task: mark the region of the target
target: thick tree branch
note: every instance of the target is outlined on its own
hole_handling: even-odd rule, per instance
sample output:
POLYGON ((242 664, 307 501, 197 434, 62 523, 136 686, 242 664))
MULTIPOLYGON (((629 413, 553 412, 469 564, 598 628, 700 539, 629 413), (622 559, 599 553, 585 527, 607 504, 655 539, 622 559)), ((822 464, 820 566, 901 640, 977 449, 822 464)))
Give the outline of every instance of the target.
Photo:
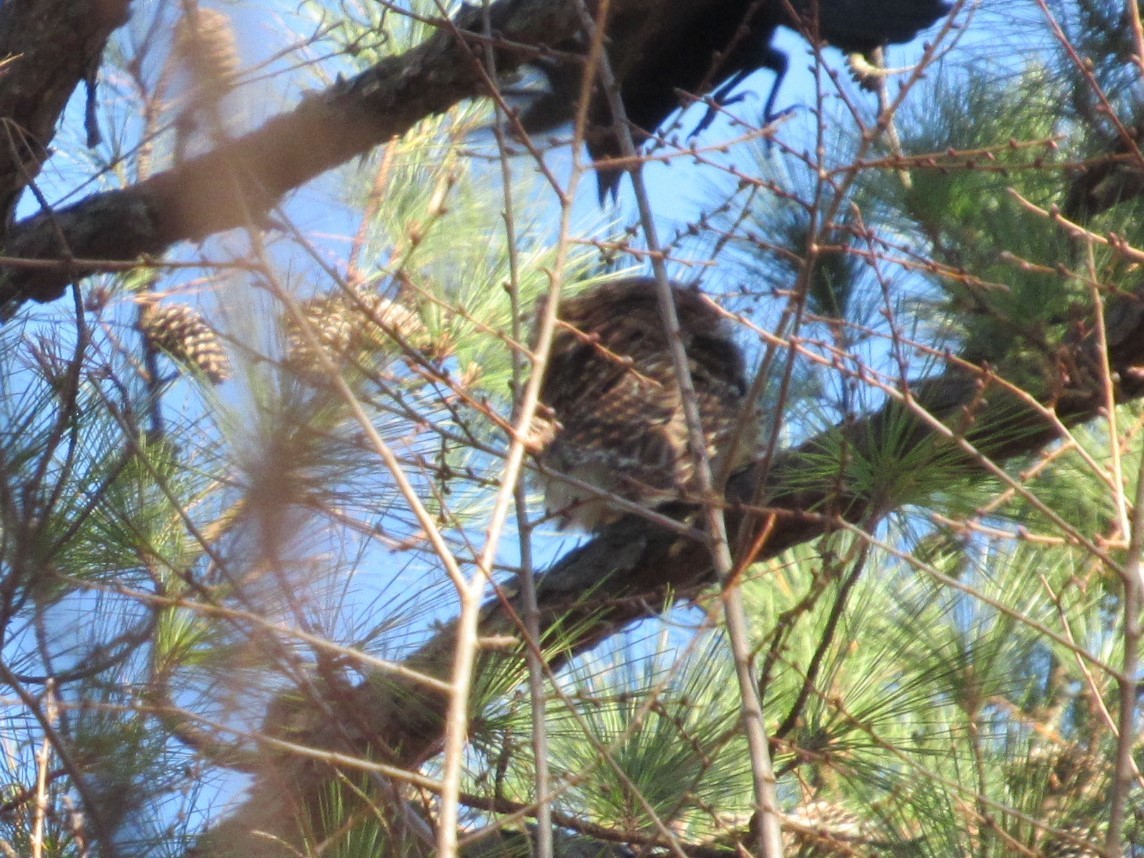
MULTIPOLYGON (((305 97, 296 109, 273 119, 257 130, 133 186, 88 197, 66 208, 41 214, 14 225, 4 241, 0 269, 0 321, 10 317, 24 301, 49 302, 59 298, 71 281, 100 271, 120 269, 142 256, 158 256, 180 240, 197 240, 222 230, 259 223, 283 195, 322 173, 363 154, 429 116, 443 112, 460 101, 489 92, 477 34, 484 32, 480 4, 470 4, 424 43, 400 56, 387 58, 360 75, 305 97)), ((575 35, 581 26, 577 3, 563 0, 499 0, 489 9, 498 69, 509 71, 575 35)), ((611 0, 611 16, 640 20, 663 17, 665 10, 695 18, 718 0, 611 0)), ((90 0, 91 4, 121 9, 128 0, 90 0)))
MULTIPOLYGON (((728 487, 730 543, 755 546, 750 558, 736 557, 737 564, 764 559, 835 529, 841 520, 854 523, 887 511, 888 498, 870 496, 840 480, 824 476, 832 462, 869 460, 888 449, 926 449, 947 466, 973 473, 1035 451, 1060 437, 1060 427, 1095 417, 1104 402, 1095 334, 1087 331, 1062 347, 1057 377, 1046 378, 1041 402, 1023 397, 986 374, 961 368, 912 388, 909 406, 898 399, 868 418, 826 433, 782 455, 773 465, 762 505, 752 505, 759 465, 736 474, 728 487)), ((537 582, 541 632, 565 642, 562 651, 547 654, 552 669, 635 621, 661 611, 670 600, 694 596, 715 582, 709 552, 701 542, 680 537, 636 516, 629 515, 562 560, 537 582)), ((446 696, 411 683, 377 675, 341 701, 343 717, 334 725, 315 717, 311 726, 292 736, 299 744, 414 769, 439 749, 446 696), (354 725, 355 747, 346 747, 346 725, 354 725)), ((318 799, 337 776, 333 766, 291 756, 278 756, 268 761, 245 805, 204 839, 201 855, 278 856, 288 854, 273 838, 297 843, 299 828, 316 824, 318 799)), ((1142 288, 1108 306, 1109 361, 1123 401, 1144 396, 1144 305, 1142 288)), ((419 673, 447 679, 452 659, 452 630, 446 629, 407 660, 404 666, 419 673)), ((522 604, 513 596, 487 605, 480 632, 485 638, 520 637, 522 604)), ((521 654, 489 649, 481 656, 476 675, 488 676, 524 663, 521 654)))
MULTIPOLYGON (((4 63, 0 78, 0 117, 4 118, 4 134, 0 146, 0 216, 5 224, 10 220, 22 190, 38 175, 48 155, 61 113, 81 80, 91 87, 110 33, 127 21, 130 0, 10 0, 0 5, 0 62, 4 63)), ((89 139, 94 135, 94 128, 89 128, 89 139)))
MULTIPOLYGON (((273 119, 257 130, 130 188, 97 194, 64 209, 39 215, 13 227, 3 247, 6 257, 59 261, 57 266, 23 266, 10 262, 0 277, 0 314, 10 316, 26 299, 44 303, 57 299, 72 280, 102 270, 99 261, 121 264, 146 255, 159 255, 174 243, 257 222, 286 192, 404 132, 418 121, 486 91, 480 58, 474 54, 471 32, 481 32, 479 8, 470 7, 421 45, 400 56, 388 58, 356 77, 305 97, 296 110, 273 119)), ((573 4, 543 0, 503 0, 492 9, 500 68, 513 68, 534 53, 521 45, 542 45, 572 33, 578 25, 573 4)))

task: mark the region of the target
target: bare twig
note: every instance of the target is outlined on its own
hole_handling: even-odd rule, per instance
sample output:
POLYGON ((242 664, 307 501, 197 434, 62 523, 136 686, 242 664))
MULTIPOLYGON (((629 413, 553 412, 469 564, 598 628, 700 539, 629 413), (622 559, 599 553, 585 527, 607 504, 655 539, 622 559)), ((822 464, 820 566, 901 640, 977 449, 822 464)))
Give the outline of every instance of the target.
MULTIPOLYGON (((598 73, 609 102, 622 152, 635 165, 630 172, 640 214, 641 227, 647 243, 656 280, 661 315, 688 428, 690 453, 694 460, 697 489, 703 500, 707 543, 718 579, 723 588, 724 610, 739 685, 742 716, 750 753, 761 854, 767 858, 782 858, 783 847, 774 776, 765 724, 752 663, 748 627, 740 589, 733 575, 734 567, 721 505, 718 501, 695 391, 680 331, 680 326, 651 208, 618 86, 605 54, 601 56, 598 73)), ((581 2, 581 14, 585 29, 597 40, 602 32, 581 2)))
POLYGON ((1133 507, 1130 541, 1121 578, 1123 593, 1123 650, 1121 671, 1117 679, 1119 697, 1115 776, 1109 800, 1110 812, 1105 849, 1110 858, 1118 858, 1122 853, 1122 837, 1128 796, 1132 787, 1134 772, 1133 752, 1136 734, 1139 691, 1140 642, 1144 631, 1144 461, 1136 474, 1137 484, 1133 507))

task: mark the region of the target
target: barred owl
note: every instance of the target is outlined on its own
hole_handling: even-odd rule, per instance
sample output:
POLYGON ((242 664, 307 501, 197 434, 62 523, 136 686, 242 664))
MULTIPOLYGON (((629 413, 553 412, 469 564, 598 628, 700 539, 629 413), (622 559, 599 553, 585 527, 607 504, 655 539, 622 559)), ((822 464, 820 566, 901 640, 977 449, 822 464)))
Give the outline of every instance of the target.
MULTIPOLYGON (((539 422, 539 460, 548 470, 571 476, 602 490, 651 509, 696 490, 695 462, 688 446, 688 432, 682 400, 660 314, 654 279, 633 278, 608 283, 559 304, 559 324, 541 386, 542 415, 539 422)), ((739 465, 750 455, 752 446, 733 437, 745 396, 744 361, 728 325, 714 305, 698 292, 675 284, 673 294, 713 472, 718 473, 731 453, 739 465)), ((573 523, 593 531, 619 518, 623 513, 598 496, 573 486, 554 475, 544 475, 548 511, 561 515, 563 524, 573 523)))

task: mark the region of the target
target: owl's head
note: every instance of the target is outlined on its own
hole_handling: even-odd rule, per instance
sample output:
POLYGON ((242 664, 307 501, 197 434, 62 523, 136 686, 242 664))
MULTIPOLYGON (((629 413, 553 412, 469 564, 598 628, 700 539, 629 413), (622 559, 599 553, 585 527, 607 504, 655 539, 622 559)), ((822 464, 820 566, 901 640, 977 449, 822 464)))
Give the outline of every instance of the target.
MULTIPOLYGON (((573 340, 595 337, 605 346, 622 345, 632 337, 665 347, 667 340, 655 279, 640 277, 611 281, 560 302, 557 315, 560 325, 554 350, 573 340)), ((695 338, 707 341, 724 342, 739 354, 734 342, 732 326, 719 307, 696 287, 672 283, 671 290, 685 348, 695 338)))

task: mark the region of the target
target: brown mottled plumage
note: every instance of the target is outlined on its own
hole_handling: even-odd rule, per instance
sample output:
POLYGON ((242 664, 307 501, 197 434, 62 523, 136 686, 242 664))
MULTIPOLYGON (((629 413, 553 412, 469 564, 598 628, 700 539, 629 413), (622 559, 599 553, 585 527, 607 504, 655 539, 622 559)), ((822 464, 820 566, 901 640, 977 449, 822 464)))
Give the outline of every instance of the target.
MULTIPOLYGON (((653 508, 696 490, 695 463, 688 447, 688 428, 657 300, 654 280, 635 278, 608 283, 560 303, 559 324, 539 395, 545 410, 534 432, 542 465, 645 507, 653 508)), ((718 474, 733 448, 737 465, 751 453, 751 443, 735 443, 733 436, 745 395, 744 362, 727 323, 712 303, 697 291, 676 285, 672 290, 714 474, 718 474)), ((545 475, 547 508, 590 531, 604 526, 623 514, 603 500, 552 475, 545 475)))

